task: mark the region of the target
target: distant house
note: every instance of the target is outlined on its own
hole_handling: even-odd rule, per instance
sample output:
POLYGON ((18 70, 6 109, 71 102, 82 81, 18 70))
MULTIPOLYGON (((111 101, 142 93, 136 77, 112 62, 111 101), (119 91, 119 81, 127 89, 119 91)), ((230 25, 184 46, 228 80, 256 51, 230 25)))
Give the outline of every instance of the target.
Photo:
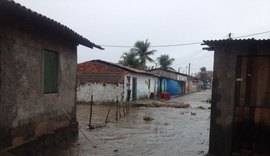
POLYGON ((212 84, 213 75, 213 71, 203 71, 199 72, 196 76, 198 78, 203 82, 202 87, 204 89, 211 88, 212 84))
POLYGON ((184 92, 189 93, 190 93, 198 91, 200 91, 203 83, 202 82, 202 81, 195 77, 191 76, 187 76, 187 80, 188 80, 186 83, 186 91, 184 92))
POLYGON ((93 60, 78 64, 77 69, 77 102, 89 102, 92 94, 93 96, 93 101, 102 103, 107 102, 113 102, 117 100, 115 99, 126 101, 128 100, 133 101, 140 99, 150 98, 156 94, 157 80, 157 76, 138 69, 131 68, 121 65, 100 60, 93 60))
POLYGON ((154 69, 147 71, 150 73, 156 74, 160 76, 159 78, 158 85, 158 93, 165 92, 170 94, 171 95, 176 95, 185 94, 186 92, 186 84, 188 81, 188 76, 185 74, 184 74, 170 70, 163 69, 159 68, 155 69, 154 69))
MULTIPOLYGON (((27 150, 26 145, 41 145, 48 146, 49 144, 58 143, 64 140, 69 139, 77 135, 78 129, 78 125, 76 121, 75 95, 76 83, 77 47, 80 44, 90 48, 95 47, 101 49, 101 47, 96 45, 63 25, 28 9, 10 0, 0 0, 0 85, 0 149, 15 147, 21 155, 23 150, 27 150)), ((32 147, 32 151, 38 150, 38 148, 32 147)), ((25 155, 33 155, 30 152, 25 155)))
POLYGON ((270 71, 270 40, 257 40, 253 39, 235 40, 229 39, 231 40, 218 40, 204 41, 204 44, 208 46, 205 50, 212 50, 215 52, 214 57, 214 71, 212 91, 211 118, 210 131, 209 152, 211 155, 226 156, 230 155, 237 156, 251 155, 270 156, 270 71))

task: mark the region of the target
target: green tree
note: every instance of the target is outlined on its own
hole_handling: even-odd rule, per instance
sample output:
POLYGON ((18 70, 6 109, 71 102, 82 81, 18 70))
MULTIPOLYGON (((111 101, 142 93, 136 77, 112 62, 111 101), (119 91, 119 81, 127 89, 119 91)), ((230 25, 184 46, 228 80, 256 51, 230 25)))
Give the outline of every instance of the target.
POLYGON ((200 70, 202 72, 206 72, 206 67, 201 67, 200 70))
POLYGON ((197 79, 198 77, 203 83, 202 88, 205 89, 210 85, 211 85, 212 82, 210 81, 212 81, 213 73, 212 71, 207 71, 206 67, 202 67, 201 66, 200 71, 197 75, 197 79))
POLYGON ((175 60, 174 58, 170 58, 169 55, 165 55, 167 54, 163 55, 160 55, 157 59, 158 62, 160 67, 163 69, 167 69, 172 65, 175 60))
POLYGON ((138 56, 140 61, 141 67, 141 69, 145 69, 147 68, 146 65, 147 61, 151 62, 155 62, 154 61, 150 56, 154 54, 157 51, 155 50, 150 50, 150 41, 149 43, 147 38, 145 42, 143 41, 137 41, 134 45, 134 46, 131 50, 131 51, 136 53, 138 56))
POLYGON ((137 56, 137 53, 133 52, 125 52, 121 57, 122 60, 119 60, 119 64, 123 64, 122 65, 134 68, 140 68, 140 62, 137 56))

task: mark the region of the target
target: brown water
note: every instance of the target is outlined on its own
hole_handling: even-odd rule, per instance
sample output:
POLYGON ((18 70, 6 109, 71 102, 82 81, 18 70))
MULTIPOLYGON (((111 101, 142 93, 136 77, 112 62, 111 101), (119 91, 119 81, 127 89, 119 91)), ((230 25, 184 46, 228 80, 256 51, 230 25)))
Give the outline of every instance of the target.
MULTIPOLYGON (((53 155, 60 156, 64 155, 71 156, 86 156, 90 155, 111 156, 139 156, 143 155, 162 156, 193 156, 206 154, 208 150, 209 124, 209 118, 210 110, 197 108, 199 106, 206 108, 211 105, 204 102, 210 95, 209 91, 206 92, 201 92, 174 99, 171 101, 182 101, 191 104, 192 108, 187 109, 165 108, 136 107, 132 107, 128 116, 122 118, 116 122, 114 121, 115 115, 115 109, 112 109, 110 118, 113 122, 107 124, 106 127, 92 130, 91 131, 87 130, 87 126, 89 119, 89 106, 85 105, 80 105, 77 107, 78 117, 77 117, 80 124, 80 129, 90 141, 90 143, 80 131, 78 139, 51 151, 46 152, 45 156, 53 155), (143 120, 143 116, 150 114, 155 120, 147 122, 143 120)), ((108 106, 94 106, 93 110, 94 114, 93 123, 96 124, 101 123, 105 121, 108 106)))

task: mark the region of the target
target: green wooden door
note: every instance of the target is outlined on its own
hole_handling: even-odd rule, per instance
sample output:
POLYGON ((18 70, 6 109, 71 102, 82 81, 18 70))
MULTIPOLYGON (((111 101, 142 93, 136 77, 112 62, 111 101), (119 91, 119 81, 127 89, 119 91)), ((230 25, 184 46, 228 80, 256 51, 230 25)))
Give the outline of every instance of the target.
POLYGON ((45 94, 52 93, 57 93, 58 91, 58 53, 46 50, 44 53, 44 67, 43 71, 44 87, 44 92, 45 94))

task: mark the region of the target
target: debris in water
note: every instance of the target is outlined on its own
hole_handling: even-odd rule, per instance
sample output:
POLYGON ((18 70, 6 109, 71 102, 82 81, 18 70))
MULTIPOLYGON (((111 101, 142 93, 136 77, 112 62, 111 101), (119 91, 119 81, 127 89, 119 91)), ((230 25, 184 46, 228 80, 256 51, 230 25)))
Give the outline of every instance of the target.
POLYGON ((143 117, 144 122, 145 121, 151 121, 155 119, 151 116, 151 113, 148 114, 143 117))
POLYGON ((207 109, 202 106, 199 106, 196 108, 204 110, 207 109))
POLYGON ((195 112, 191 112, 190 111, 191 115, 196 115, 196 113, 195 112))
POLYGON ((134 103, 133 102, 134 106, 141 107, 141 106, 148 107, 162 107, 177 108, 190 108, 190 104, 185 104, 182 102, 177 102, 165 101, 149 100, 141 100, 143 101, 138 101, 134 103))
POLYGON ((118 152, 118 149, 116 149, 112 152, 118 152))
POLYGON ((106 126, 106 124, 104 123, 100 123, 98 124, 92 125, 87 129, 91 130, 99 128, 102 128, 106 126))
POLYGON ((170 124, 167 122, 164 123, 165 127, 166 126, 170 124))

